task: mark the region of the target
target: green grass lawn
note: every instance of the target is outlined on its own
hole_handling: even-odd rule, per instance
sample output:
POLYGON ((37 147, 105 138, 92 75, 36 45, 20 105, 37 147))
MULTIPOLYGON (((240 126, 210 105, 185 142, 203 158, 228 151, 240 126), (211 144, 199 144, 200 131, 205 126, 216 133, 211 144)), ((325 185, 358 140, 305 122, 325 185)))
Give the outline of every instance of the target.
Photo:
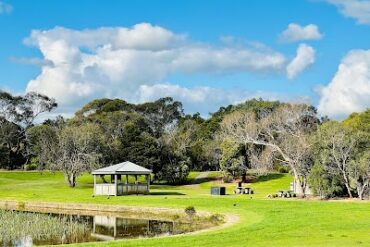
MULTIPOLYGON (((364 246, 370 246, 370 202, 308 201, 300 199, 266 199, 266 194, 275 193, 280 189, 288 189, 292 178, 286 174, 273 174, 259 178, 256 182, 249 185, 257 193, 253 196, 245 195, 229 195, 221 197, 209 195, 209 187, 222 182, 215 180, 208 181, 198 185, 194 184, 181 186, 155 185, 151 187, 152 195, 144 196, 98 197, 92 197, 92 176, 86 175, 79 178, 77 188, 68 188, 61 173, 15 172, 0 172, 0 200, 34 201, 51 202, 107 204, 177 208, 183 209, 187 206, 193 206, 197 209, 221 213, 231 213, 240 216, 239 222, 229 227, 219 230, 190 235, 145 239, 117 241, 108 243, 95 243, 80 244, 87 246, 185 246, 223 246, 364 246)), ((226 185, 228 194, 232 192, 235 184, 226 185)), ((217 173, 210 173, 213 179, 217 178, 217 173)), ((192 173, 190 177, 195 178, 198 173, 192 173)))

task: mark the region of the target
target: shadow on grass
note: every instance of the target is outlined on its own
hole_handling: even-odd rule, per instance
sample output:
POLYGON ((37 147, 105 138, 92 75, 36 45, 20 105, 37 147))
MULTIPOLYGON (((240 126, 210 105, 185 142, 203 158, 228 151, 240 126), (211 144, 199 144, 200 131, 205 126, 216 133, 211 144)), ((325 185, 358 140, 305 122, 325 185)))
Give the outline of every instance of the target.
POLYGON ((279 179, 283 177, 284 177, 285 174, 279 173, 272 173, 274 174, 263 175, 265 176, 260 176, 258 177, 256 182, 264 182, 272 180, 279 179))
POLYGON ((185 195, 185 194, 178 192, 160 191, 162 192, 151 192, 148 194, 153 195, 162 195, 160 196, 165 195, 185 195))

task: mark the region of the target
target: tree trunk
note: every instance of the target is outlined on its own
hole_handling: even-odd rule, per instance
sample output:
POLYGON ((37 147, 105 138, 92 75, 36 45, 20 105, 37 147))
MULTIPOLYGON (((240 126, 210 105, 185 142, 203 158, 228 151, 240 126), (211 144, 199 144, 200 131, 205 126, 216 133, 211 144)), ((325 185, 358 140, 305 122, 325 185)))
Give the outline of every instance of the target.
POLYGON ((343 173, 343 177, 345 182, 345 186, 347 190, 347 192, 350 198, 353 198, 352 193, 350 188, 348 179, 344 171, 343 173))
POLYGON ((358 196, 360 200, 363 200, 363 195, 364 197, 365 190, 367 187, 368 186, 367 183, 363 183, 365 184, 358 184, 357 188, 358 196))
POLYGON ((358 195, 360 200, 363 200, 363 194, 364 190, 361 185, 361 188, 358 188, 358 195))
POLYGON ((304 189, 299 178, 299 176, 296 170, 295 169, 291 169, 293 170, 294 180, 295 186, 297 189, 296 188, 296 193, 303 196, 305 195, 304 190, 304 189))
POLYGON ((246 174, 247 173, 243 173, 242 176, 242 181, 243 183, 247 183, 246 174))
POLYGON ((68 183, 69 187, 74 188, 76 184, 76 174, 73 172, 69 173, 71 174, 66 174, 66 176, 68 183))

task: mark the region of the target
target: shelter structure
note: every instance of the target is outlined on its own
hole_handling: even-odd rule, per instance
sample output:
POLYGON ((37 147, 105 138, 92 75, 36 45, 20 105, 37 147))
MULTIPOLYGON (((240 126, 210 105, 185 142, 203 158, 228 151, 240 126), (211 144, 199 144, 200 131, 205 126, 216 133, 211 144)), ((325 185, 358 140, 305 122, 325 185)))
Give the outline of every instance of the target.
POLYGON ((121 163, 107 167, 95 170, 91 173, 94 177, 94 195, 109 195, 116 196, 132 194, 145 194, 149 193, 150 187, 150 178, 151 170, 145 168, 128 161, 121 163), (107 182, 105 176, 109 175, 110 178, 107 182), (97 182, 100 177, 101 182, 99 183, 97 182))

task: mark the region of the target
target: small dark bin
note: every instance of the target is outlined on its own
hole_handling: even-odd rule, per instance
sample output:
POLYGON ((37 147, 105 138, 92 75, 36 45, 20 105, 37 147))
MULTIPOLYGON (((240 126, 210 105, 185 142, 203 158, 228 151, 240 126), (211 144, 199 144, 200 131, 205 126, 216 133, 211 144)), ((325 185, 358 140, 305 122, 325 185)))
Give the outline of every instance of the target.
POLYGON ((211 187, 211 195, 226 195, 226 188, 224 187, 211 187))

